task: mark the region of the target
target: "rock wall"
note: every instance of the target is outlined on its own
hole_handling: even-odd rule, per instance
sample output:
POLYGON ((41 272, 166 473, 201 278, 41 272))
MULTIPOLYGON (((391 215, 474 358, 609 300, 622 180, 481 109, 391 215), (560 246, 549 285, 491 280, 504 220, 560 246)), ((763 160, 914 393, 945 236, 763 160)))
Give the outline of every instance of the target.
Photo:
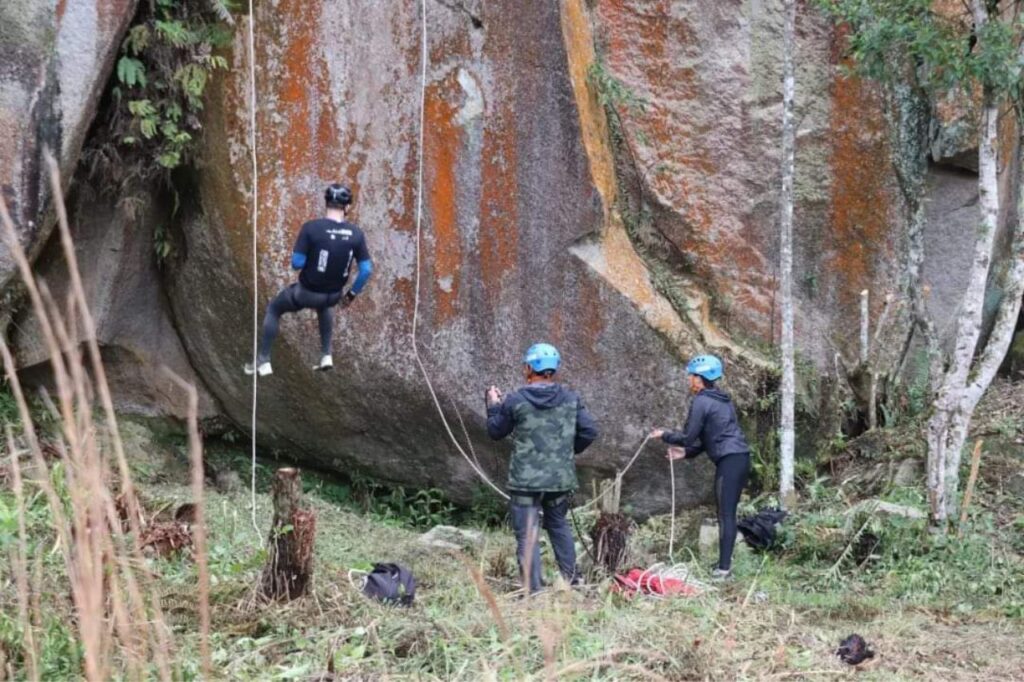
MULTIPOLYGON (((191 367, 170 314, 170 305, 162 286, 161 269, 154 255, 154 231, 166 226, 172 209, 172 201, 154 192, 133 202, 113 205, 99 194, 101 189, 84 180, 68 200, 74 242, 84 288, 116 409, 123 414, 184 420, 188 415, 188 397, 162 373, 165 366, 198 387, 200 418, 209 419, 219 414, 219 408, 191 367)), ((52 386, 49 357, 35 312, 24 308, 14 319, 9 336, 25 384, 52 386)), ((70 294, 70 281, 59 239, 51 240, 34 264, 37 277, 46 282, 56 302, 65 302, 70 294)))
MULTIPOLYGON (((752 397, 756 367, 765 360, 751 350, 772 340, 778 121, 780 9, 770 4, 724 3, 710 11, 700 3, 595 2, 517 4, 428 4, 429 60, 425 123, 420 347, 449 414, 463 414, 479 455, 500 480, 504 450, 482 439, 481 387, 490 381, 513 385, 522 348, 543 337, 561 345, 567 358, 565 378, 587 396, 606 433, 582 466, 606 474, 625 461, 650 425, 682 422, 685 399, 679 375, 684 357, 699 348, 717 349, 745 369, 732 372, 742 400, 752 397), (683 257, 683 268, 632 240, 618 200, 623 189, 608 122, 588 74, 596 62, 647 103, 646 112, 620 110, 626 137, 636 154, 655 230, 683 257), (666 288, 652 269, 664 265, 672 279, 666 288)), ((414 294, 419 102, 419 14, 414 3, 397 9, 337 0, 319 5, 285 1, 257 13, 260 184, 259 265, 260 306, 292 277, 285 263, 300 223, 318 213, 323 184, 339 177, 355 186, 357 219, 367 231, 378 272, 360 303, 339 317, 339 372, 316 377, 307 370, 317 352, 312 315, 287 321, 274 358, 275 376, 260 385, 261 442, 335 468, 370 467, 374 473, 404 483, 443 486, 465 498, 478 483, 445 439, 412 358, 410 333, 414 294), (373 40, 345 39, 373 25, 373 40)), ((849 338, 860 288, 893 288, 898 220, 884 131, 867 85, 838 76, 836 35, 809 10, 800 19, 801 115, 798 197, 802 272, 801 335, 807 356, 826 359, 849 338)), ((208 159, 199 182, 199 197, 183 227, 189 256, 172 278, 171 296, 190 356, 233 419, 248 422, 249 385, 238 369, 247 356, 252 306, 245 50, 240 30, 231 73, 214 95, 208 112, 208 159)), ((649 509, 668 492, 663 460, 651 453, 626 483, 632 503, 649 509)), ((689 502, 703 496, 703 484, 682 484, 689 502)))
MULTIPOLYGON (((315 317, 307 312, 286 319, 274 353, 274 376, 259 382, 258 444, 283 456, 343 472, 358 470, 404 485, 440 487, 468 502, 481 484, 451 446, 416 366, 411 335, 419 281, 418 347, 456 434, 463 440, 458 414, 482 466, 503 483, 507 446, 485 439, 482 394, 486 384, 518 385, 521 351, 537 340, 553 341, 565 354, 564 380, 581 392, 602 426, 602 438, 579 461, 585 479, 611 475, 627 461, 650 427, 682 424, 686 401, 681 367, 690 354, 707 348, 728 358, 728 387, 745 407, 754 403, 775 335, 776 223, 781 107, 781 0, 702 2, 691 0, 547 0, 525 3, 442 0, 429 2, 423 149, 423 215, 417 251, 420 147, 420 3, 281 0, 256 6, 258 179, 257 291, 253 291, 246 17, 239 17, 229 72, 212 83, 204 121, 203 159, 193 176, 179 178, 180 209, 166 225, 178 250, 161 273, 125 262, 129 253, 141 259, 161 214, 151 210, 133 219, 85 202, 76 213, 100 306, 108 305, 108 352, 144 359, 131 371, 144 377, 155 356, 189 365, 211 394, 206 405, 247 426, 252 385, 240 370, 250 353, 254 311, 294 278, 287 264, 301 222, 320 214, 324 184, 341 179, 355 189, 354 219, 367 231, 376 275, 356 304, 336 317, 336 372, 316 375, 309 369, 318 354, 315 317), (134 320, 135 286, 152 302, 163 298, 141 284, 147 278, 163 281, 168 300, 134 320), (124 244, 122 256, 101 255, 111 244, 124 244), (602 89, 601 81, 622 85, 618 97, 602 89)), ((836 352, 853 352, 860 290, 872 290, 876 304, 897 288, 904 212, 892 175, 888 132, 874 88, 841 71, 842 39, 813 8, 801 6, 797 29, 797 336, 803 358, 830 370, 836 352)), ((641 514, 664 509, 670 490, 661 447, 652 447, 625 478, 625 501, 641 514)), ((697 461, 678 468, 681 504, 708 500, 710 465, 697 461)), ((971 220, 966 178, 935 174, 933 195, 953 203, 930 208, 935 222, 964 194, 962 222, 971 220)), ((954 272, 964 249, 930 250, 930 273, 954 272)), ((125 377, 123 391, 138 405, 162 401, 125 377)), ((944 279, 943 300, 956 300, 957 281, 944 279)), ((34 344, 27 333, 19 353, 31 365, 34 344)))
MULTIPOLYGON (((70 178, 103 89, 106 85, 121 38, 135 10, 137 0, 4 0, 0 5, 0 190, 15 222, 23 245, 34 255, 43 247, 54 223, 48 204, 49 180, 42 158, 47 147, 58 159, 64 176, 70 178)), ((0 241, 0 292, 4 291, 16 271, 5 246, 0 241)))
MULTIPOLYGON (((646 104, 644 108, 617 106, 649 213, 648 238, 656 257, 666 261, 675 253, 683 266, 681 286, 702 289, 711 301, 715 320, 731 335, 759 345, 774 340, 778 246, 777 195, 780 180, 782 1, 705 3, 634 0, 599 0, 594 11, 605 68, 646 104)), ((880 305, 885 293, 895 290, 901 208, 892 175, 885 120, 872 87, 839 71, 842 39, 815 9, 799 6, 795 51, 797 140, 794 237, 799 352, 821 366, 828 366, 837 350, 848 352, 858 326, 859 291, 870 288, 880 305)))
MULTIPOLYGON (((425 123, 420 332, 418 342, 449 418, 461 413, 484 466, 502 483, 506 447, 487 444, 483 434, 482 388, 491 381, 511 387, 520 381, 519 357, 530 343, 543 338, 561 346, 566 358, 564 379, 581 391, 602 423, 604 438, 580 463, 591 473, 609 474, 625 462, 652 424, 681 422, 684 396, 679 368, 682 356, 619 289, 572 252, 601 237, 607 207, 593 180, 563 36, 559 2, 510 7, 488 3, 473 7, 428 4, 429 60, 425 123)), ((275 375, 259 385, 260 443, 341 471, 357 467, 405 484, 442 487, 468 501, 480 483, 448 443, 413 359, 411 330, 415 296, 420 27, 417 4, 389 8, 373 3, 284 1, 257 13, 260 180, 259 267, 260 307, 293 277, 286 265, 298 226, 321 211, 323 185, 338 178, 352 184, 356 195, 355 219, 365 228, 376 264, 374 279, 356 305, 338 316, 336 372, 317 376, 309 370, 317 351, 311 314, 288 319, 274 355, 275 375), (373 25, 374 40, 347 40, 373 25)), ((245 50, 240 31, 231 72, 211 98, 207 124, 208 158, 200 178, 197 204, 185 208, 186 261, 172 273, 171 297, 190 357, 233 420, 247 424, 251 386, 240 370, 249 353, 252 307, 245 50)), ((627 483, 638 507, 648 509, 668 493, 664 460, 651 453, 627 483)), ((695 467, 681 476, 688 503, 707 497, 706 469, 695 467)), ((643 265, 636 258, 625 276, 645 280, 643 265)))

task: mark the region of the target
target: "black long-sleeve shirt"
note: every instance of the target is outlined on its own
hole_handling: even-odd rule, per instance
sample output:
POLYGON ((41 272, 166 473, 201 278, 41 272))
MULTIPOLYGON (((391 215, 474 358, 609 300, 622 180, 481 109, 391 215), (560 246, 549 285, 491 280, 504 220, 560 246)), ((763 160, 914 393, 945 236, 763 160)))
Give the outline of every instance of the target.
POLYGON ((716 465, 723 458, 731 454, 749 453, 750 448, 739 426, 735 408, 728 394, 716 389, 704 389, 694 397, 683 431, 668 431, 661 437, 665 443, 683 447, 688 458, 693 457, 705 452, 716 465))

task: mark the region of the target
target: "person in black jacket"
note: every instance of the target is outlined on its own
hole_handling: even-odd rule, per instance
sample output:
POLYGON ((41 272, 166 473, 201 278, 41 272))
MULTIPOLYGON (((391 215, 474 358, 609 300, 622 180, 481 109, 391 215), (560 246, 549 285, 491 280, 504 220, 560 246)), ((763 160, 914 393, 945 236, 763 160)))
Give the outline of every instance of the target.
POLYGON ((750 448, 739 426, 735 408, 728 394, 717 389, 715 383, 724 374, 721 360, 711 354, 694 357, 687 365, 690 391, 694 394, 684 429, 679 432, 657 429, 651 433, 651 438, 660 438, 670 446, 667 457, 673 459, 692 458, 706 452, 716 468, 714 489, 717 503, 719 534, 719 562, 712 574, 717 580, 730 578, 732 554, 737 535, 737 507, 750 472, 750 448))
POLYGON ((524 588, 529 594, 538 591, 542 586, 538 530, 541 526, 547 531, 560 573, 571 585, 577 581, 576 558, 573 534, 567 519, 571 494, 578 486, 574 456, 585 450, 598 436, 596 424, 577 394, 554 382, 554 376, 560 364, 560 355, 552 345, 542 343, 531 346, 523 360, 526 385, 505 398, 494 385, 487 390, 487 428, 489 437, 497 441, 512 435, 513 449, 509 470, 510 515, 517 542, 517 556, 524 588))

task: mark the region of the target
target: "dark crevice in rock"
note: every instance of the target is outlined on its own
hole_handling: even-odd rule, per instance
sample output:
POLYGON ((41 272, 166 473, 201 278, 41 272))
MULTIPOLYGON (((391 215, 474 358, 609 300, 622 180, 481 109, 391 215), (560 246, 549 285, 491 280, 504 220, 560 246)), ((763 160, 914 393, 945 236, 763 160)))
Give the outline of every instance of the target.
POLYGON ((473 28, 478 30, 484 28, 484 23, 480 16, 479 11, 473 11, 466 7, 465 3, 454 0, 435 0, 438 4, 451 10, 465 14, 468 17, 473 28))

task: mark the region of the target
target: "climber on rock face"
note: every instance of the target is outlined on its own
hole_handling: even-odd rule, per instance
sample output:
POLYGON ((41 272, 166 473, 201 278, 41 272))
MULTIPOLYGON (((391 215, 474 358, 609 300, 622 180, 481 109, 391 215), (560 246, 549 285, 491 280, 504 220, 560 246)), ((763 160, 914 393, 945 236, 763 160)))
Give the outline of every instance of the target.
POLYGON ((554 382, 553 378, 560 364, 560 355, 552 345, 541 343, 529 348, 523 360, 526 385, 504 398, 497 387, 491 386, 486 393, 488 435, 496 441, 512 435, 513 445, 509 477, 510 512, 517 543, 517 556, 524 588, 529 594, 538 591, 542 586, 539 541, 541 525, 548 533, 560 573, 570 583, 577 582, 576 558, 573 535, 567 520, 571 493, 578 487, 574 456, 584 451, 598 436, 596 424, 577 394, 554 382))
POLYGON ((716 467, 714 488, 718 513, 719 539, 719 562, 712 572, 713 579, 726 579, 731 577, 731 560, 737 533, 737 507, 750 470, 750 449, 738 423, 735 408, 728 394, 717 389, 715 382, 723 376, 723 366, 720 359, 711 355, 702 355, 691 359, 686 368, 690 391, 694 395, 683 431, 675 432, 657 429, 650 434, 650 438, 659 438, 669 445, 668 459, 694 458, 705 451, 716 467))
POLYGON ((316 372, 333 368, 331 345, 333 326, 333 307, 340 303, 342 308, 348 307, 362 290, 372 272, 372 264, 362 229, 346 221, 348 209, 352 202, 352 191, 341 184, 331 184, 325 191, 326 217, 306 222, 302 227, 294 245, 291 262, 292 269, 300 271, 298 281, 283 289, 270 303, 264 319, 256 366, 248 362, 245 366, 246 375, 257 371, 260 376, 272 375, 270 359, 272 347, 278 331, 281 316, 285 313, 293 313, 303 309, 317 310, 321 345, 321 360, 313 368, 316 372), (358 266, 358 275, 349 290, 343 293, 354 260, 358 266))

